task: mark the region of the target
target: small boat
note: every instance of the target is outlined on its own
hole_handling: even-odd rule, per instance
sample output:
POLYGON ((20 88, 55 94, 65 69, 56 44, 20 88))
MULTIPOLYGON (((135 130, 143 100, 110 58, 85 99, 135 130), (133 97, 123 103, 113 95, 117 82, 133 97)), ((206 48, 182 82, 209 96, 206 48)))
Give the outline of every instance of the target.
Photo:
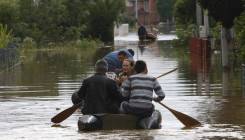
POLYGON ((161 123, 162 119, 161 114, 158 110, 155 110, 150 117, 142 118, 144 119, 139 119, 135 116, 127 114, 104 114, 84 115, 80 117, 79 118, 78 123, 78 127, 79 131, 85 131, 104 130, 115 130, 134 129, 160 129, 161 127, 161 123))
POLYGON ((144 26, 140 26, 138 30, 138 36, 140 41, 143 42, 141 41, 148 42, 152 42, 156 40, 157 38, 157 34, 147 32, 146 28, 144 26))
MULTIPOLYGON (((87 115, 83 115, 79 117, 78 124, 79 131, 85 131, 104 130, 113 130, 118 129, 116 130, 129 129, 159 129, 161 128, 161 124, 162 118, 161 113, 157 110, 155 110, 150 117, 139 119, 136 116, 127 114, 97 114, 87 115)), ((82 101, 77 95, 77 92, 73 92, 71 99, 74 104, 77 104, 82 101)))
POLYGON ((139 36, 139 39, 142 43, 142 41, 145 42, 152 42, 156 40, 157 38, 157 36, 152 33, 147 33, 147 34, 143 36, 139 36))

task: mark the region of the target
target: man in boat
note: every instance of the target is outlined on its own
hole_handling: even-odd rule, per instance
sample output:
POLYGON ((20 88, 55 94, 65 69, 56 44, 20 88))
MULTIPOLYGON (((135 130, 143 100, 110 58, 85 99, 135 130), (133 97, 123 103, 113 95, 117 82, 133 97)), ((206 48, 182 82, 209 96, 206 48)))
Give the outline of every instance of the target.
POLYGON ((83 100, 84 100, 84 105, 82 109, 82 113, 85 114, 89 114, 108 113, 118 113, 119 109, 119 107, 122 97, 120 93, 120 91, 115 81, 106 77, 105 73, 106 73, 108 69, 108 65, 106 61, 104 60, 98 60, 95 65, 95 69, 96 73, 92 76, 84 80, 81 87, 80 88, 77 93, 79 97, 83 100))
POLYGON ((155 41, 157 39, 156 32, 155 33, 151 33, 147 32, 146 28, 142 25, 140 25, 140 27, 138 29, 138 35, 139 39, 141 42, 144 41, 155 41))
POLYGON ((136 74, 129 77, 126 81, 122 83, 121 89, 123 97, 129 97, 129 101, 124 101, 121 103, 120 110, 123 113, 132 114, 137 116, 140 118, 151 116, 151 115, 154 110, 154 105, 152 104, 152 100, 159 102, 160 101, 164 99, 165 95, 157 79, 151 76, 147 75, 148 72, 147 67, 145 62, 141 60, 138 60, 135 65, 134 68, 136 74), (153 97, 153 90, 154 90, 157 96, 158 97, 153 97))
POLYGON ((132 49, 120 49, 122 50, 117 50, 110 53, 103 57, 104 60, 107 61, 108 65, 108 70, 109 72, 113 72, 118 73, 120 70, 121 72, 122 67, 122 63, 124 59, 129 59, 133 60, 134 52, 132 49))
POLYGON ((141 26, 138 28, 138 36, 140 41, 142 41, 146 39, 147 33, 146 29, 143 25, 139 25, 141 26))
POLYGON ((126 80, 127 78, 135 73, 134 70, 134 61, 129 59, 125 59, 123 62, 122 66, 122 70, 118 75, 116 78, 116 81, 119 86, 121 86, 122 82, 126 80))

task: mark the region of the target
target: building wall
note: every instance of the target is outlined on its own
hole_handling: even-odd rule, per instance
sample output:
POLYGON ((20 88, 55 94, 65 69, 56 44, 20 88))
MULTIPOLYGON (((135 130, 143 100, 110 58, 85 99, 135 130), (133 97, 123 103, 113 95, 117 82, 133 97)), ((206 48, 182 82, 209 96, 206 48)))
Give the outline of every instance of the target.
MULTIPOLYGON (((138 0, 138 7, 137 5, 138 11, 138 22, 139 24, 148 25, 155 25, 159 23, 160 19, 159 15, 157 11, 156 2, 156 0, 138 0)), ((129 16, 136 16, 135 10, 136 4, 136 0, 127 0, 127 12, 129 16)))

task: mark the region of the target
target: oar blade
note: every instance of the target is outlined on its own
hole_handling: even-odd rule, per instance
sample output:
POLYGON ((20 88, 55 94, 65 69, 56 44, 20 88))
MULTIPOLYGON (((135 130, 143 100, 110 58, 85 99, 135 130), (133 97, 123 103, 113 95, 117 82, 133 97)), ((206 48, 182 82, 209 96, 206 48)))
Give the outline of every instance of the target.
POLYGON ((185 114, 175 110, 171 110, 171 111, 175 116, 177 118, 187 127, 201 126, 200 125, 202 124, 200 122, 193 118, 185 114))
POLYGON ((185 114, 178 111, 172 109, 160 102, 157 102, 169 110, 174 116, 188 128, 191 127, 200 126, 201 124, 199 121, 185 114))
POLYGON ((51 122, 55 123, 59 123, 63 121, 73 114, 76 110, 76 108, 77 110, 79 106, 77 105, 73 105, 73 106, 67 109, 66 109, 58 114, 52 118, 51 117, 51 122))

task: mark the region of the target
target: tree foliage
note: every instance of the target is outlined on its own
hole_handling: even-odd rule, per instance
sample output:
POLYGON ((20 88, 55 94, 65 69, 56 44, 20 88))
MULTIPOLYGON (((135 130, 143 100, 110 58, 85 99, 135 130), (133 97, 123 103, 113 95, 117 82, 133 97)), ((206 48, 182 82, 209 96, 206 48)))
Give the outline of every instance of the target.
POLYGON ((14 23, 16 23, 18 18, 16 13, 17 9, 16 5, 13 3, 11 3, 7 1, 3 2, 0 2, 0 23, 4 25, 5 25, 9 26, 7 27, 10 28, 14 27, 14 23))
POLYGON ((0 48, 2 48, 6 47, 9 42, 10 42, 12 38, 12 34, 11 31, 8 31, 7 26, 8 25, 4 25, 0 24, 0 48))
POLYGON ((174 15, 176 19, 177 24, 188 24, 195 23, 196 15, 196 9, 195 0, 176 0, 176 2, 174 6, 174 15))
POLYGON ((222 25, 227 28, 231 28, 233 26, 234 22, 233 22, 235 18, 239 16, 244 9, 244 4, 242 0, 198 0, 201 6, 209 11, 209 15, 211 16, 217 21, 221 22, 222 25))
POLYGON ((93 37, 98 38, 106 42, 113 41, 113 33, 114 23, 117 19, 121 12, 125 6, 125 0, 91 0, 87 1, 83 0, 10 0, 8 1, 0 0, 0 23, 8 26, 8 29, 12 29, 14 37, 19 37, 23 40, 24 38, 29 37, 35 40, 38 44, 45 43, 54 42, 54 43, 70 41, 79 39, 83 37, 93 37))
POLYGON ((170 20, 173 16, 173 9, 175 1, 176 0, 157 0, 157 9, 159 14, 161 18, 161 20, 166 21, 166 20, 170 20))
POLYGON ((195 29, 195 24, 196 18, 195 11, 196 9, 195 0, 176 0, 176 1, 174 5, 174 14, 176 25, 176 33, 179 38, 181 38, 180 41, 180 43, 186 44, 195 29))
POLYGON ((87 28, 88 26, 88 34, 92 36, 100 39, 104 42, 113 42, 114 38, 113 30, 114 28, 114 24, 118 19, 119 14, 124 10, 125 6, 125 1, 123 0, 95 0, 89 4, 89 15, 87 19, 88 21, 87 28))

